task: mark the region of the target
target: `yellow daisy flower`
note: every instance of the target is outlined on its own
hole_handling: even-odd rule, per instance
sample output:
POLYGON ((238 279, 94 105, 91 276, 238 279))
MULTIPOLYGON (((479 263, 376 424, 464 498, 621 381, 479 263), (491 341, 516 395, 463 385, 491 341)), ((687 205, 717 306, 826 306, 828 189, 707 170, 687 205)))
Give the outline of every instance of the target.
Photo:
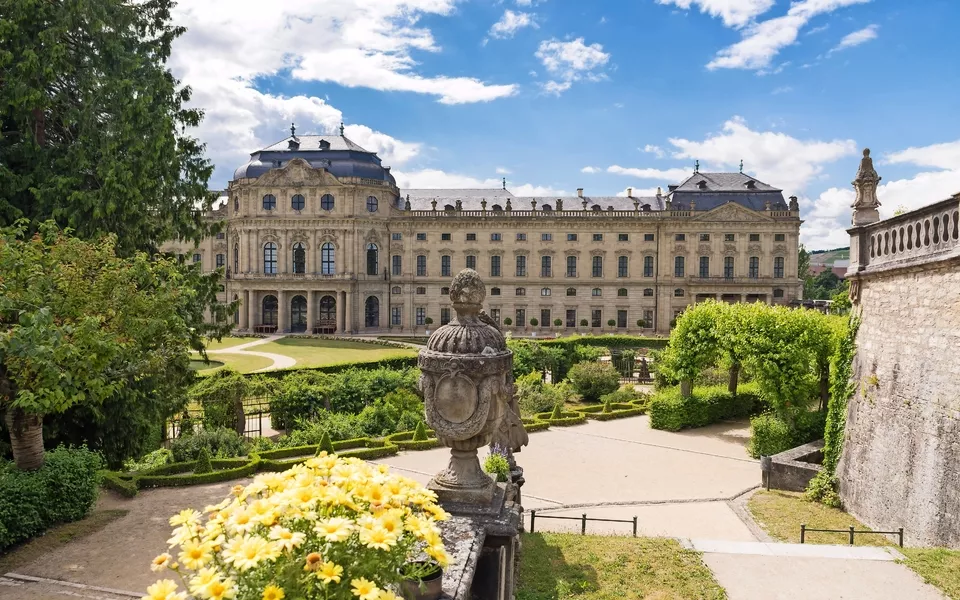
POLYGON ((328 542, 340 542, 345 540, 350 537, 354 529, 352 521, 348 519, 340 517, 334 517, 318 522, 314 530, 328 542))
POLYGON ((228 600, 236 597, 237 590, 233 580, 229 578, 223 581, 219 580, 211 582, 209 586, 206 587, 207 594, 206 598, 210 600, 228 600))
POLYGON ((397 537, 379 526, 372 529, 361 529, 359 536, 360 542, 370 548, 387 551, 397 543, 397 537))
POLYGON ((210 544, 198 542, 194 540, 186 541, 182 546, 182 551, 179 556, 179 561, 192 570, 196 570, 204 566, 212 560, 211 546, 210 544))
POLYGON ((176 591, 177 587, 176 583, 168 579, 158 581, 147 588, 147 596, 142 597, 142 600, 184 600, 186 596, 184 593, 176 591))
POLYGON ((225 562, 231 563, 241 572, 257 566, 261 561, 273 559, 277 556, 276 549, 265 539, 249 535, 239 538, 235 538, 226 544, 222 553, 225 562))
POLYGON ((288 551, 300 546, 306 538, 306 534, 299 532, 294 532, 279 525, 273 527, 270 532, 270 539, 275 540, 275 545, 280 549, 284 551, 288 551))
POLYGON ((169 553, 163 553, 154 558, 151 565, 151 569, 155 572, 159 572, 164 570, 171 565, 172 557, 169 553))
POLYGON ((262 600, 282 600, 286 597, 283 589, 277 586, 273 585, 269 585, 263 590, 262 600))
POLYGON ((451 559, 442 545, 430 545, 425 549, 425 553, 436 561, 440 567, 447 567, 451 559))
POLYGON ((184 509, 169 519, 170 526, 191 525, 198 524, 201 516, 199 512, 193 509, 184 509))
POLYGON ((389 590, 380 590, 378 597, 378 600, 400 600, 400 598, 393 592, 389 590))
POLYGON ((380 590, 374 583, 364 578, 358 578, 351 581, 352 590, 353 594, 362 600, 377 600, 380 590))
POLYGON ((205 568, 200 569, 195 576, 190 579, 189 586, 190 593, 195 596, 206 597, 208 596, 207 588, 215 581, 220 581, 221 575, 215 568, 205 568))
POLYGON ((343 572, 343 568, 335 563, 329 561, 322 564, 317 571, 317 575, 325 585, 331 583, 340 583, 343 572))

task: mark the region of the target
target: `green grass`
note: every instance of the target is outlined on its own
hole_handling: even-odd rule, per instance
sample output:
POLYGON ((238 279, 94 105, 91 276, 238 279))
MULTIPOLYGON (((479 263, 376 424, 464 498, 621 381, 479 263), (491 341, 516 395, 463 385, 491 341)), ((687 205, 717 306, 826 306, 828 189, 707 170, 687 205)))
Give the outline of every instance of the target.
POLYGON ((562 600, 573 597, 585 600, 719 600, 727 598, 726 592, 717 583, 697 552, 683 549, 676 540, 665 538, 635 538, 544 533, 524 534, 516 594, 517 600, 562 600))
POLYGON ((960 551, 935 548, 906 548, 900 550, 906 557, 904 564, 912 569, 926 582, 940 589, 952 600, 960 600, 960 551))
POLYGON ((56 526, 42 535, 13 548, 7 550, 0 558, 0 573, 14 571, 23 566, 31 563, 43 556, 53 556, 58 549, 75 540, 85 537, 98 531, 110 523, 126 515, 129 511, 120 509, 94 511, 83 520, 56 526))
MULTIPOLYGON (((800 525, 805 523, 809 529, 847 529, 852 525, 858 531, 871 529, 846 512, 817 503, 804 500, 802 494, 782 491, 769 491, 761 490, 752 496, 747 505, 758 524, 773 538, 779 541, 794 543, 799 543, 800 525)), ((848 545, 849 537, 848 533, 821 533, 807 532, 805 539, 805 543, 848 545)), ((862 535, 858 533, 855 537, 855 546, 888 546, 894 544, 890 537, 878 534, 862 535)))
MULTIPOLYGON (((248 373, 271 366, 275 363, 271 359, 254 355, 225 353, 211 353, 207 353, 212 363, 214 361, 221 363, 217 368, 224 366, 228 366, 241 373, 248 373)), ((214 372, 214 368, 198 371, 204 375, 214 372)))
POLYGON ((206 349, 209 351, 213 351, 220 350, 255 341, 258 338, 244 337, 223 337, 219 342, 215 340, 209 340, 206 345, 206 349))
POLYGON ((382 360, 386 358, 416 355, 416 350, 381 346, 367 343, 325 339, 295 338, 283 338, 277 341, 257 346, 251 350, 285 355, 295 359, 297 368, 322 366, 349 362, 382 360))

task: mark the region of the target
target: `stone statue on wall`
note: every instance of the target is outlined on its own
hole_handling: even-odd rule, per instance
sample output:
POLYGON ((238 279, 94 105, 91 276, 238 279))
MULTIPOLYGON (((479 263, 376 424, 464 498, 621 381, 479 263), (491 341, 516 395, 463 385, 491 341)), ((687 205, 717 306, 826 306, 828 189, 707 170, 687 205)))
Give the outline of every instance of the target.
POLYGON ((881 178, 874 168, 869 148, 865 148, 856 176, 852 183, 855 190, 855 199, 852 205, 854 212, 852 221, 854 226, 869 224, 880 220, 878 208, 880 204, 877 195, 877 188, 881 178))
POLYGON ((512 471, 518 470, 514 453, 519 452, 529 443, 529 437, 522 423, 512 373, 508 379, 509 393, 509 402, 503 418, 495 434, 491 445, 505 449, 508 462, 512 471))

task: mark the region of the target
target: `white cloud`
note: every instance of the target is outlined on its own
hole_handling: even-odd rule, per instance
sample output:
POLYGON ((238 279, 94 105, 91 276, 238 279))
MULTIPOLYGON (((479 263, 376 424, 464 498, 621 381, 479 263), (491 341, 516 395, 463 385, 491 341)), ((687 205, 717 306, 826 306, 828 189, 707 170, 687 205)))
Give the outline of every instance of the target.
POLYGON ((627 197, 629 192, 629 197, 651 197, 656 196, 657 188, 650 188, 628 187, 616 194, 616 196, 623 197, 627 197))
POLYGON ((739 28, 744 26, 751 22, 758 16, 769 10, 774 4, 774 0, 656 0, 658 4, 667 5, 671 4, 688 11, 692 5, 699 5, 700 12, 708 14, 713 17, 720 17, 723 21, 724 25, 728 27, 739 28))
POLYGON ((832 12, 843 7, 869 2, 871 0, 804 0, 791 3, 786 15, 751 24, 743 29, 743 39, 736 43, 718 52, 716 57, 706 65, 708 69, 730 68, 759 70, 768 67, 773 59, 782 49, 795 43, 799 32, 814 17, 832 12))
POLYGON ((507 9, 499 20, 490 27, 489 34, 491 37, 499 39, 511 38, 515 35, 517 31, 526 27, 539 28, 538 24, 534 21, 533 17, 530 13, 516 12, 507 9))
POLYGON ((776 95, 793 92, 793 86, 778 86, 771 91, 771 95, 776 95))
POLYGON ((827 53, 830 54, 845 49, 857 46, 877 38, 878 25, 872 24, 864 28, 853 32, 843 37, 837 45, 827 53))
POLYGON ((648 144, 642 148, 642 152, 654 154, 658 158, 662 158, 666 155, 660 146, 648 144))
MULTIPOLYGON (((434 188, 449 189, 465 188, 496 189, 502 189, 502 180, 498 178, 491 178, 481 179, 466 175, 446 172, 438 169, 423 169, 409 172, 403 171, 393 173, 401 190, 406 189, 430 189, 434 188)), ((516 185, 508 184, 508 188, 515 196, 562 196, 566 194, 564 190, 551 187, 526 183, 516 185)))
POLYGON ((571 87, 572 83, 584 79, 596 81, 601 79, 605 76, 597 71, 609 62, 610 54, 603 51, 603 46, 598 43, 586 45, 583 36, 570 41, 563 42, 554 38, 541 42, 535 55, 542 63, 548 72, 557 79, 543 84, 544 91, 558 95, 571 87))
POLYGON ((513 172, 509 169, 504 167, 497 167, 495 170, 496 173, 500 175, 508 175, 512 173, 513 172))
POLYGON ((607 173, 634 177, 635 178, 648 180, 657 179, 668 181, 672 183, 681 181, 692 175, 692 169, 673 168, 664 170, 649 168, 627 168, 616 165, 611 165, 606 170, 607 173))
POLYGON ((601 170, 603 169, 596 167, 590 166, 586 166, 581 169, 582 174, 583 173, 590 174, 595 174, 603 171, 601 170))
POLYGON ((824 25, 811 28, 811 29, 806 32, 806 35, 814 35, 820 33, 829 29, 830 25, 825 23, 824 25))
POLYGON ((892 153, 884 157, 884 163, 893 164, 911 164, 923 167, 933 167, 943 169, 960 169, 960 140, 953 142, 936 144, 924 147, 911 147, 901 151, 892 153))
POLYGON ((422 144, 416 143, 404 142, 363 125, 346 125, 345 130, 345 135, 365 149, 376 152, 386 166, 401 166, 419 154, 422 144))

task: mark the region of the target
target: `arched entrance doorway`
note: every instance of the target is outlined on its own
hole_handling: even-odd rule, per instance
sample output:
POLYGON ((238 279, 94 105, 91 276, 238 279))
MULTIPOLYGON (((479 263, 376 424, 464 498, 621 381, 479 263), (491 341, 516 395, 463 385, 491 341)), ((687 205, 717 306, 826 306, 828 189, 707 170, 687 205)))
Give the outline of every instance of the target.
POLYGON ((380 323, 379 308, 379 299, 374 296, 369 296, 365 302, 365 327, 379 327, 380 323))
POLYGON ((266 331, 271 333, 276 331, 278 323, 278 301, 276 297, 272 295, 266 295, 262 301, 262 310, 261 327, 266 331))
POLYGON ((319 332, 325 334, 329 334, 336 333, 337 318, 336 311, 336 299, 332 295, 327 295, 320 298, 319 309, 319 319, 317 325, 319 332))
POLYGON ((292 298, 291 302, 290 331, 293 333, 301 333, 307 331, 307 302, 304 296, 298 295, 292 298))

